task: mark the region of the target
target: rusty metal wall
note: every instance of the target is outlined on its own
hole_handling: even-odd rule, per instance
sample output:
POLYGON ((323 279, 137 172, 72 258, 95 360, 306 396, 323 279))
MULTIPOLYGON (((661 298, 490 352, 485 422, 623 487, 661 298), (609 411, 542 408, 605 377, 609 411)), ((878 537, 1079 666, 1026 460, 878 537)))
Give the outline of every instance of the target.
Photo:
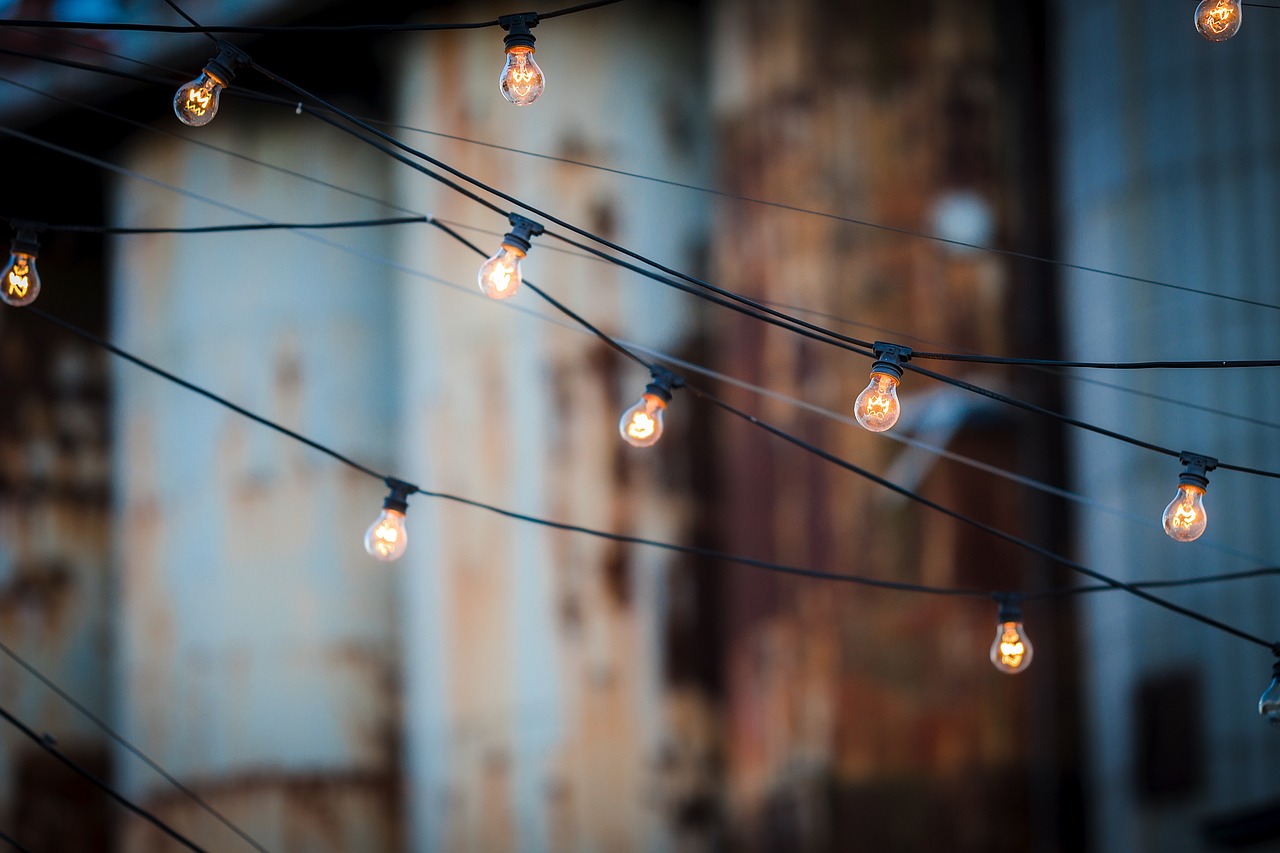
MULTIPOLYGON (((402 571, 410 816, 414 850, 661 850, 670 844, 669 822, 654 794, 655 766, 664 740, 671 697, 664 691, 662 631, 667 605, 668 555, 520 525, 470 508, 428 502, 411 510, 417 542, 402 571)), ((671 403, 664 439, 648 451, 628 447, 618 439, 617 418, 639 397, 649 376, 577 330, 536 321, 522 311, 548 312, 530 291, 499 305, 479 296, 474 280, 480 260, 440 236, 400 241, 404 261, 462 286, 460 293, 407 276, 401 280, 404 399, 400 445, 406 466, 431 486, 533 514, 620 532, 681 541, 691 522, 686 433, 697 428, 684 398, 671 403)), ((551 21, 537 29, 537 56, 547 75, 547 92, 527 110, 506 105, 496 89, 503 56, 499 37, 445 34, 404 51, 399 120, 410 125, 698 184, 708 181, 707 140, 697 10, 676 3, 624 4, 551 21)), ((706 197, 628 178, 441 139, 415 137, 434 155, 509 192, 682 269, 696 269, 710 227, 706 197)), ((604 264, 565 254, 553 239, 539 239, 524 263, 524 275, 608 331, 644 345, 678 351, 689 341, 696 310, 687 298, 604 264)), ((492 252, 508 223, 408 172, 395 183, 402 203, 478 229, 467 234, 492 252)))
MULTIPOLYGON (((114 697, 122 733, 272 850, 394 849, 399 836, 400 688, 395 570, 366 556, 360 538, 380 506, 382 486, 300 445, 122 362, 113 364, 116 497, 115 560, 119 577, 114 697)), ((395 295, 385 272, 359 254, 386 254, 384 232, 320 234, 355 250, 354 255, 293 233, 122 237, 111 241, 113 295, 111 337, 139 355, 373 466, 388 467, 393 462, 397 375, 386 335, 395 318, 395 295)), ((113 185, 112 212, 118 223, 186 225, 246 221, 245 211, 277 221, 325 221, 383 215, 382 207, 199 147, 141 134, 127 143, 120 162, 194 196, 121 175, 113 185)), ((386 189, 383 158, 319 125, 290 123, 238 101, 197 139, 376 196, 386 189)), ((227 840, 226 831, 143 767, 121 757, 118 778, 124 791, 199 838, 227 840)), ((135 820, 122 825, 125 850, 154 850, 155 829, 135 820)))
MULTIPOLYGON (((996 613, 993 604, 726 573, 723 712, 727 824, 734 849, 751 850, 978 850, 1072 849, 1071 815, 1063 800, 1062 730, 1070 731, 1069 672, 1053 665, 1069 644, 1069 622, 1039 607, 1027 618, 1039 658, 1027 673, 1013 679, 997 673, 986 659, 996 613)), ((723 186, 736 193, 952 239, 1041 252, 1046 223, 1035 206, 1048 175, 1029 168, 1040 140, 1023 90, 1035 74, 1034 21, 1014 3, 921 1, 898 3, 713 3, 713 89, 723 186)), ((857 337, 931 349, 1045 352, 1053 343, 1018 318, 1044 318, 1053 295, 1042 272, 996 256, 868 227, 726 200, 718 205, 713 273, 748 295, 808 312, 803 316, 857 337)), ((894 580, 985 588, 1040 586, 1052 575, 1037 561, 742 424, 716 424, 721 496, 709 522, 723 544, 758 557, 894 580)), ((1040 537, 1043 501, 1001 480, 906 450, 888 438, 742 392, 732 398, 766 420, 860 465, 916 488, 936 501, 1015 533, 1040 537)), ((720 323, 713 351, 725 371, 847 416, 868 377, 869 361, 745 319, 720 323)), ((904 415, 893 433, 926 436, 929 422, 946 424, 942 440, 959 452, 1032 476, 1051 476, 1052 431, 908 374, 900 389, 904 415)), ((1044 377, 1024 384, 995 370, 959 370, 975 382, 1043 399, 1044 377)))

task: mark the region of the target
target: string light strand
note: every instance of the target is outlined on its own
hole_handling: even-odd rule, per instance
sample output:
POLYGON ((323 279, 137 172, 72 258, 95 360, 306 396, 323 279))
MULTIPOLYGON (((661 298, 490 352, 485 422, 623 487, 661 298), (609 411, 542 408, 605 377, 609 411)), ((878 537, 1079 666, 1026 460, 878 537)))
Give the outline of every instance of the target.
POLYGON ((134 803, 95 775, 63 753, 56 745, 51 737, 39 735, 2 707, 0 707, 0 717, 60 762, 101 790, 118 803, 155 826, 174 840, 196 853, 206 853, 204 849, 148 810, 134 803))

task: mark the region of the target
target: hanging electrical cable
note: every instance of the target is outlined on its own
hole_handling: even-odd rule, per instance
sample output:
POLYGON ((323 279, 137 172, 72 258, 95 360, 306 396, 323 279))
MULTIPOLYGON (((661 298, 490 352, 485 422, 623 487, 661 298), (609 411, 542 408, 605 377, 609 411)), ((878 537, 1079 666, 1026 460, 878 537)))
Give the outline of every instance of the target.
POLYGON ((39 735, 6 710, 0 706, 0 717, 58 761, 104 792, 112 799, 156 827, 183 846, 198 853, 204 853, 204 849, 151 812, 125 797, 105 782, 70 758, 57 748, 55 740, 49 735, 39 735))
MULTIPOLYGON (((113 31, 184 34, 307 35, 351 35, 363 33, 406 33, 493 28, 501 26, 499 19, 474 22, 448 23, 406 23, 384 24, 261 26, 239 25, 201 25, 192 23, 186 26, 119 22, 73 21, 30 19, 0 19, 0 25, 38 29, 52 29, 98 31, 113 31)), ((538 14, 539 19, 546 20, 615 4, 623 0, 597 0, 538 14)), ((169 5, 190 21, 189 17, 170 2, 169 5)))

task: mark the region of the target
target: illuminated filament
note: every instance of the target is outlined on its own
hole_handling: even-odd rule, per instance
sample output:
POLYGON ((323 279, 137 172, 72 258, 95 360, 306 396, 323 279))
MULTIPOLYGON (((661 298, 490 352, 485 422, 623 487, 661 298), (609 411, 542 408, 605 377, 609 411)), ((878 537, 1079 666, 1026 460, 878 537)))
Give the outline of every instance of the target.
POLYGON ((191 87, 186 90, 186 99, 184 107, 186 111, 196 116, 204 116, 213 104, 214 100, 213 86, 217 85, 211 80, 199 87, 191 87))
POLYGON ((1030 641, 1025 635, 1022 623, 1014 621, 1003 621, 998 623, 995 639, 990 650, 990 660, 997 669, 1007 674, 1016 674, 1026 669, 1031 662, 1033 651, 1030 641))
POLYGON ((481 266, 478 276, 479 285, 482 292, 490 298, 499 300, 508 298, 514 295, 522 282, 520 261, 526 254, 518 248, 503 244, 498 253, 489 259, 481 266))
POLYGON ((1193 541, 1203 534, 1207 525, 1207 515, 1203 503, 1205 489, 1193 484, 1183 483, 1178 485, 1178 493, 1165 510, 1162 519, 1164 529, 1168 535, 1176 541, 1187 542, 1193 541))
POLYGON ((1240 0, 1202 0, 1197 7, 1195 17, 1195 24, 1199 33, 1208 40, 1217 42, 1226 40, 1234 36, 1239 30, 1242 19, 1242 9, 1240 0))
POLYGON ((513 46, 507 50, 505 63, 500 82, 501 91, 506 99, 517 106, 524 106, 533 103, 542 93, 545 87, 545 78, 541 69, 533 58, 533 49, 525 46, 513 46))
POLYGON ((15 254, 12 266, 6 278, 6 294, 13 299, 22 299, 26 297, 29 291, 31 282, 30 280, 31 270, 29 257, 23 254, 15 254))
POLYGON ((401 557, 407 546, 407 532, 405 526, 405 514, 393 509, 383 509, 379 516, 367 531, 364 544, 367 552, 378 560, 391 561, 401 557))
POLYGON ((1026 647, 1016 630, 1016 625, 1012 623, 1007 623, 1002 634, 999 650, 1000 664, 1010 668, 1016 668, 1020 667, 1024 657, 1026 647))
POLYGON ((900 414, 900 405, 896 389, 899 379, 887 373, 875 372, 871 376, 871 382, 859 396, 855 404, 855 417, 862 426, 870 431, 880 432, 890 429, 897 421, 900 414))
POLYGON ((666 401, 654 393, 645 393, 640 400, 623 414, 619 425, 622 438, 634 447, 648 447, 656 443, 661 436, 663 428, 663 412, 666 407, 666 401))

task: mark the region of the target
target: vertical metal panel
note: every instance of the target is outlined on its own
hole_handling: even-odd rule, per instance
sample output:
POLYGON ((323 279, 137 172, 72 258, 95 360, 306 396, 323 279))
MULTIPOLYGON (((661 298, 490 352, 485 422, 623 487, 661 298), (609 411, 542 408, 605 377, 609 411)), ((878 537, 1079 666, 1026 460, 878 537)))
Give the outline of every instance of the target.
MULTIPOLYGON (((344 838, 369 837, 385 848, 397 836, 398 694, 393 570, 366 557, 359 542, 382 497, 380 485, 326 458, 126 364, 117 363, 115 416, 119 586, 117 699, 121 732, 179 777, 228 806, 232 819, 287 846, 309 837, 308 849, 343 849, 344 838), (310 791, 338 786, 323 809, 310 791)), ((390 465, 396 376, 386 343, 394 305, 386 275, 368 261, 293 233, 123 237, 113 242, 115 296, 112 336, 121 345, 245 406, 377 466, 390 465)), ((247 219, 241 210, 278 221, 337 220, 384 214, 380 207, 204 149, 140 136, 129 143, 122 162, 160 181, 217 201, 213 204, 123 176, 114 187, 113 212, 121 224, 208 224, 247 219)), ((239 102, 199 138, 279 165, 375 194, 384 183, 383 160, 319 127, 283 126, 276 115, 257 118, 239 102)), ((121 784, 129 796, 208 823, 137 761, 121 761, 121 784)), ((385 253, 382 232, 324 233, 324 238, 376 255, 385 253)))
MULTIPOLYGON (((1056 4, 1063 160, 1060 176, 1064 259, 1263 302, 1280 300, 1275 233, 1277 87, 1268 71, 1274 54, 1274 24, 1264 12, 1246 8, 1245 25, 1233 41, 1211 45, 1194 34, 1188 7, 1152 1, 1136 4, 1056 4)), ((1280 743, 1255 715, 1255 703, 1269 676, 1268 654, 1124 596, 1095 596, 1084 608, 1091 767, 1089 790, 1097 850, 1200 850, 1203 819, 1277 798, 1280 782, 1267 770, 1280 756, 1280 743), (1173 807, 1141 807, 1130 783, 1138 738, 1130 711, 1138 681, 1189 668, 1202 673, 1208 783, 1173 807)), ((1083 560, 1126 579, 1172 578, 1273 563, 1278 540, 1264 509, 1274 498, 1275 484, 1222 471, 1213 476, 1208 497, 1210 527, 1202 542, 1179 546, 1154 527, 1177 482, 1178 463, 1079 432, 1072 437, 1074 483, 1078 491, 1149 518, 1148 528, 1085 511, 1076 537, 1083 560), (1239 557, 1203 547, 1208 541, 1251 555, 1239 557)), ((1073 271, 1065 277, 1063 312, 1069 356, 1095 359, 1226 358, 1268 354, 1274 347, 1275 312, 1073 271)), ((1072 386, 1072 413, 1165 445, 1218 455, 1240 463, 1275 468, 1280 462, 1273 427, 1223 418, 1218 410, 1276 422, 1277 409, 1268 372, 1217 372, 1105 377, 1106 381, 1210 407, 1208 413, 1081 383, 1072 386)), ((1268 582, 1253 582, 1181 592, 1175 599, 1269 637, 1274 634, 1276 595, 1268 582)))
MULTIPOLYGON (((648 805, 650 767, 665 723, 661 662, 662 588, 670 557, 521 525, 471 509, 424 501, 413 512, 427 532, 406 560, 403 595, 413 850, 663 849, 662 818, 648 805), (620 601, 606 576, 611 565, 631 595, 620 601)), ((460 286, 460 292, 409 276, 400 278, 404 379, 402 450, 406 466, 434 487, 538 515, 678 541, 685 531, 684 496, 670 471, 691 421, 687 401, 678 397, 668 411, 666 437, 649 452, 625 448, 617 437, 616 419, 640 394, 649 376, 575 329, 540 322, 523 312, 550 313, 530 291, 499 304, 480 297, 474 281, 480 259, 438 235, 399 244, 405 262, 460 286)), ((435 36, 401 55, 401 122, 501 144, 696 183, 707 182, 696 24, 679 4, 620 5, 545 22, 537 31, 537 56, 549 79, 545 94, 531 108, 513 108, 497 93, 503 43, 495 33, 435 36)), ((431 153, 522 198, 681 268, 694 268, 708 227, 705 197, 627 178, 447 140, 420 138, 431 153)), ((689 299, 607 265, 561 253, 558 241, 542 238, 523 263, 524 275, 608 331, 644 345, 673 350, 687 341, 694 313, 689 299)), ((467 235, 492 252, 508 223, 408 172, 396 181, 401 203, 482 229, 467 235)))

